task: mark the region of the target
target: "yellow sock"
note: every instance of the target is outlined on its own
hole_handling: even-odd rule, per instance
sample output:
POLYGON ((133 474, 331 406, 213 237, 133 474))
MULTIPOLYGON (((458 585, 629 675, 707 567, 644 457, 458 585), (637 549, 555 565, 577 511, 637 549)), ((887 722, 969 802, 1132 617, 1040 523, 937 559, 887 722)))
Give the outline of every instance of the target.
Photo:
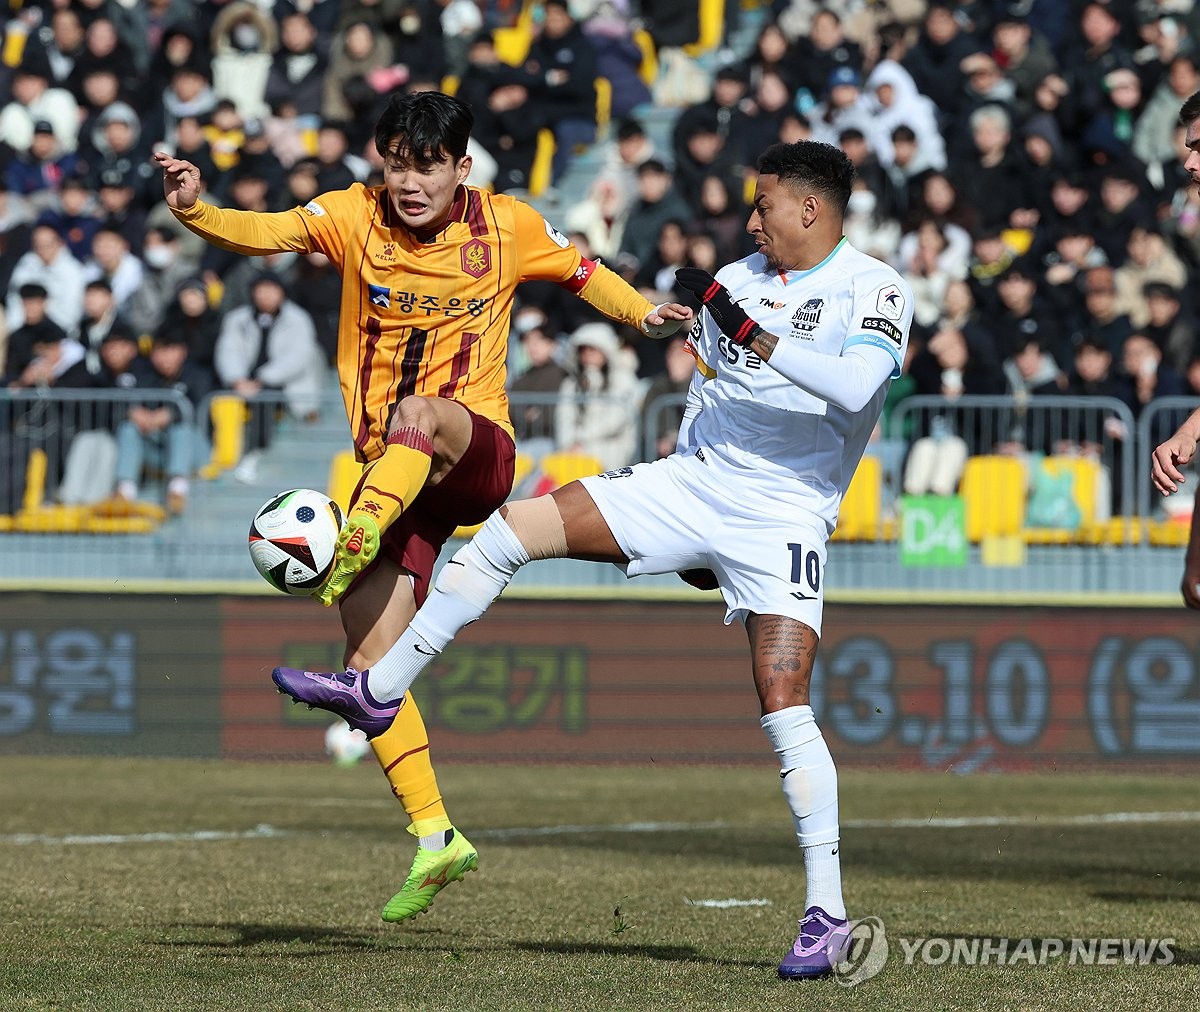
POLYGON ((411 690, 391 726, 385 733, 371 740, 371 745, 395 796, 403 806, 413 824, 408 830, 416 836, 423 836, 452 827, 442 800, 431 761, 428 734, 411 690))
POLYGON ((365 515, 374 521, 381 535, 396 520, 406 505, 410 504, 424 486, 431 468, 433 449, 431 441, 421 430, 410 426, 389 435, 383 455, 367 468, 348 510, 348 515, 351 519, 357 514, 365 515))

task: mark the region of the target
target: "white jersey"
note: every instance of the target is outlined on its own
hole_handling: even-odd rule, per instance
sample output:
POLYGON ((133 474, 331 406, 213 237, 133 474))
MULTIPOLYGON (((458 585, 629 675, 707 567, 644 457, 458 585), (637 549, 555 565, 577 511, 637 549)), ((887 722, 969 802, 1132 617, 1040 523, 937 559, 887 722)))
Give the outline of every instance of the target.
MULTIPOLYGON (((884 382, 861 411, 849 412, 794 385, 750 349, 737 346, 722 334, 707 312, 699 314, 689 337, 705 380, 700 392, 700 410, 692 424, 689 442, 712 467, 729 472, 738 487, 767 505, 772 501, 800 507, 821 518, 830 534, 836 525, 840 503, 880 415, 890 382, 884 382)), ((760 252, 722 268, 716 276, 752 319, 781 342, 796 341, 814 352, 835 357, 856 344, 870 344, 887 350, 897 363, 891 378, 899 377, 913 314, 913 296, 905 280, 890 266, 852 247, 844 237, 826 259, 810 270, 781 273, 768 267, 760 252)))

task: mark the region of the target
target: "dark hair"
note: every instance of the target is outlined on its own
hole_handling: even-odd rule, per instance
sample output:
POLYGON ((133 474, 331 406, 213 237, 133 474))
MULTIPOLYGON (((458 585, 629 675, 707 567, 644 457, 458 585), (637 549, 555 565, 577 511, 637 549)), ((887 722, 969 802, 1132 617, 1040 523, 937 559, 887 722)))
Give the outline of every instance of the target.
POLYGON ((767 148, 758 160, 758 170, 761 174, 776 175, 783 182, 795 187, 810 188, 827 198, 837 209, 840 216, 845 214, 855 170, 848 156, 837 147, 825 143, 809 140, 803 140, 791 144, 777 143, 767 148))
POLYGON ((380 117, 375 130, 375 147, 381 156, 386 157, 389 146, 398 141, 398 146, 422 169, 449 157, 456 162, 465 155, 474 117, 470 107, 458 99, 440 92, 429 91, 393 95, 380 117))
POLYGON ((1179 113, 1179 124, 1187 128, 1195 120, 1200 117, 1200 90, 1189 96, 1183 103, 1179 113))

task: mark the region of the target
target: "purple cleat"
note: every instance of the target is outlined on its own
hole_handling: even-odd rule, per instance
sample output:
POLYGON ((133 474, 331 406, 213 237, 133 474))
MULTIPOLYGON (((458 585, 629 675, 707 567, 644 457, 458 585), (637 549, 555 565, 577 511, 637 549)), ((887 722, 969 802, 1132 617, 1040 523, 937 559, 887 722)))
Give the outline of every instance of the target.
POLYGON ((779 964, 778 971, 780 977, 786 979, 805 979, 825 976, 833 972, 834 965, 843 959, 851 939, 851 927, 846 919, 830 917, 820 906, 812 906, 806 911, 804 919, 800 923, 800 932, 791 950, 779 964))
POLYGON ((371 695, 367 684, 369 670, 360 672, 350 668, 341 673, 315 672, 278 666, 273 670, 272 679, 281 693, 288 694, 295 702, 328 710, 343 718, 351 727, 360 730, 370 739, 385 733, 393 722, 403 700, 380 702, 371 695))

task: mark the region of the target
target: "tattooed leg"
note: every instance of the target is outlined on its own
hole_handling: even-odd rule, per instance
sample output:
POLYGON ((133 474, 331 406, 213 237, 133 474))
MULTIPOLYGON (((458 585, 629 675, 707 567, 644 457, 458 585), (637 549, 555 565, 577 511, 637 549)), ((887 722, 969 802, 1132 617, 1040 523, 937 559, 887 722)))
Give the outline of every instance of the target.
POLYGON ((752 614, 746 623, 752 654, 753 674, 763 713, 768 714, 787 707, 808 705, 811 676, 820 639, 813 629, 797 620, 781 616, 752 614))
MULTIPOLYGON (((826 932, 840 940, 846 932, 840 870, 837 771, 809 703, 810 682, 820 637, 811 627, 793 619, 775 615, 751 615, 747 622, 755 682, 764 714, 760 722, 779 759, 782 790, 793 818, 806 869, 806 915, 792 955, 785 959, 780 971, 786 976, 811 976, 813 956, 805 947, 807 936, 826 932)), ((840 958, 818 953, 817 961, 826 973, 830 962, 840 958)))

